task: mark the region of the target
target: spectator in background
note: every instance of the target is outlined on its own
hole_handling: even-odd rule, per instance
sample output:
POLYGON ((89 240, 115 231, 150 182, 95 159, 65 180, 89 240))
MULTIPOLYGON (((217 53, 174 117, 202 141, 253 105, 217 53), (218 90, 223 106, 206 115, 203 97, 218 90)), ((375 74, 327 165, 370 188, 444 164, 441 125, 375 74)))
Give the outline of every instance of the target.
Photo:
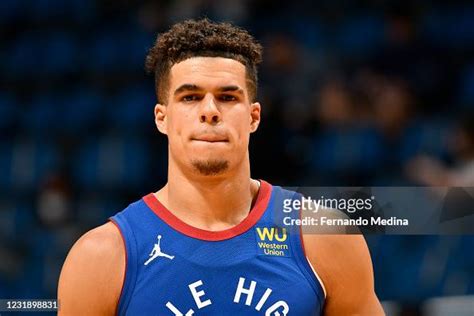
POLYGON ((448 166, 440 160, 434 157, 426 156, 422 155, 415 158, 407 165, 406 171, 411 179, 420 184, 430 186, 474 186, 474 115, 471 113, 463 118, 460 124, 454 132, 451 144, 454 158, 454 166, 448 166))
POLYGON ((374 121, 386 139, 390 142, 397 141, 405 129, 408 125, 414 109, 413 104, 413 98, 403 81, 392 80, 385 78, 378 86, 377 92, 375 93, 373 102, 374 116, 374 121))
POLYGON ((322 125, 330 127, 343 127, 354 122, 354 109, 349 91, 344 87, 342 83, 336 80, 333 80, 326 83, 321 89, 319 96, 319 103, 316 108, 317 116, 321 122, 322 125))
POLYGON ((39 219, 42 224, 47 227, 63 227, 72 216, 71 212, 70 193, 69 185, 64 176, 56 174, 50 174, 47 178, 39 193, 37 210, 39 219))

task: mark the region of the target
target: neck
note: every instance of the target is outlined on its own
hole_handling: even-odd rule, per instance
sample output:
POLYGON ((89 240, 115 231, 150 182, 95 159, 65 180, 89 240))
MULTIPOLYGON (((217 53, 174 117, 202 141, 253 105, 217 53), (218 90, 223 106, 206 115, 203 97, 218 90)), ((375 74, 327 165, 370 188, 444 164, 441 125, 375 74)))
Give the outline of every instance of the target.
POLYGON ((207 176, 185 173, 175 164, 171 162, 168 169, 168 182, 156 195, 160 202, 164 205, 178 218, 189 225, 202 229, 213 231, 217 231, 230 228, 241 222, 248 214, 252 206, 252 202, 257 195, 259 186, 257 181, 251 179, 249 162, 248 158, 233 170, 227 171, 225 175, 211 176, 207 176))

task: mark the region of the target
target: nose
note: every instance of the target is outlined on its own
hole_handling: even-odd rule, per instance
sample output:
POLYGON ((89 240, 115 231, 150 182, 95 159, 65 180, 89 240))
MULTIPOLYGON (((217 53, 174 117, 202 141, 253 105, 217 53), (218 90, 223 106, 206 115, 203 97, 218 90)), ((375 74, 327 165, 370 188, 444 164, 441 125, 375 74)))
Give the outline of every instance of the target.
POLYGON ((202 104, 200 108, 199 116, 201 124, 202 123, 207 123, 213 125, 218 124, 221 120, 221 114, 219 111, 212 95, 207 95, 203 100, 202 104))

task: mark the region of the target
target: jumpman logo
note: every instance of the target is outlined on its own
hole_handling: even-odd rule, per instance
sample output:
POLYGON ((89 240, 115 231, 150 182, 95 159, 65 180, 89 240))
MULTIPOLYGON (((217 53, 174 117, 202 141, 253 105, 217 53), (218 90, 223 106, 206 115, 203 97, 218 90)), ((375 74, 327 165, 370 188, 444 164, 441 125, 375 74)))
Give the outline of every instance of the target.
POLYGON ((171 256, 162 252, 160 247, 161 235, 159 235, 157 236, 158 242, 155 244, 153 249, 149 255, 151 257, 143 264, 146 265, 147 265, 152 261, 158 257, 163 257, 167 258, 171 260, 174 259, 174 256, 171 256))

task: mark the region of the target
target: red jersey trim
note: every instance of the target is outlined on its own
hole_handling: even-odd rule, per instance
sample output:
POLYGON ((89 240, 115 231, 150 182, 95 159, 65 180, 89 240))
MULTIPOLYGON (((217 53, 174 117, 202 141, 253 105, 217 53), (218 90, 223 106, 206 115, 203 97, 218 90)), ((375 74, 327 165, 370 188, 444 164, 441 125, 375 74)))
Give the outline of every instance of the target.
POLYGON ((190 237, 208 241, 219 241, 229 239, 244 233, 257 223, 265 211, 268 205, 271 196, 272 186, 268 183, 266 181, 260 180, 261 185, 254 205, 249 214, 242 222, 231 228, 219 231, 211 231, 197 228, 187 224, 178 218, 167 209, 156 197, 153 192, 142 198, 146 204, 157 216, 174 229, 190 237))

